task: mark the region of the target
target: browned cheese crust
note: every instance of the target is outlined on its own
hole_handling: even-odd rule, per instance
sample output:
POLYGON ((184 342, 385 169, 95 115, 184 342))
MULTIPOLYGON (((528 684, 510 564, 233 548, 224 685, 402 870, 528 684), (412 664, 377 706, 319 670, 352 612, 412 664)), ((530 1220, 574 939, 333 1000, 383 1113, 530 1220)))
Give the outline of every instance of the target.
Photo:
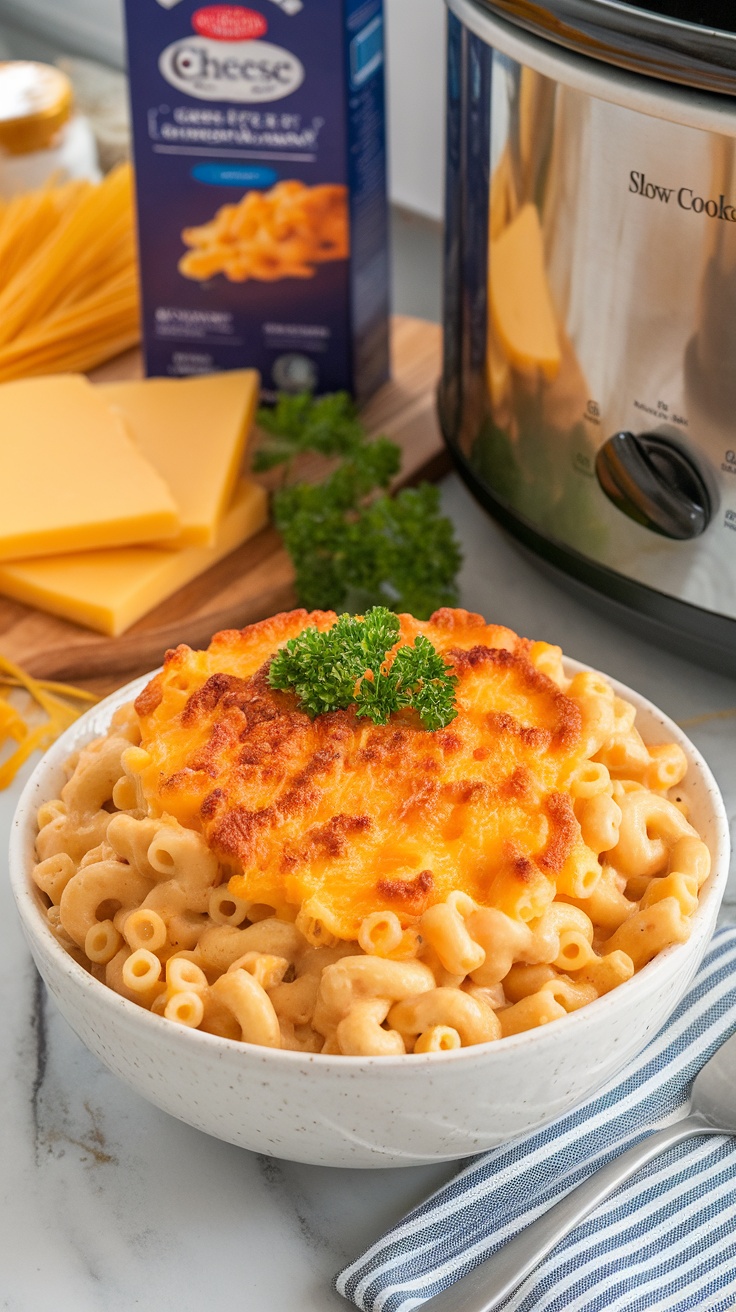
POLYGON ((427 733, 409 711, 378 727, 347 709, 309 719, 292 695, 269 688, 268 665, 275 650, 309 624, 328 629, 337 619, 332 613, 291 611, 240 630, 218 633, 205 653, 181 646, 167 654, 164 670, 141 693, 136 703, 149 762, 141 769, 145 795, 154 814, 168 814, 201 831, 220 857, 234 893, 288 915, 310 899, 333 934, 353 939, 365 914, 385 908, 395 911, 405 925, 458 888, 480 902, 516 914, 521 890, 542 892, 586 852, 565 783, 584 753, 580 709, 533 662, 534 644, 467 611, 442 609, 424 623, 401 615, 401 644, 423 632, 445 656, 457 676, 457 716, 446 729, 427 733))

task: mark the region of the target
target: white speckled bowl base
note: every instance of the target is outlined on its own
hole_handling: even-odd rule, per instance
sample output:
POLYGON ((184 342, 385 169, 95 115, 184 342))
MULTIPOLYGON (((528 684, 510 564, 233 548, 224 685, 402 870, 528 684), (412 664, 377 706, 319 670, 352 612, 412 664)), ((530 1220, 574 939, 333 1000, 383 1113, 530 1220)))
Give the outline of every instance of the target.
MULTIPOLYGON (((489 1044, 448 1053, 389 1058, 353 1058, 298 1054, 228 1041, 166 1021, 126 1001, 91 977, 59 947, 40 912, 40 900, 28 874, 33 864, 37 807, 58 794, 64 780, 62 762, 78 747, 106 730, 113 709, 135 696, 148 680, 144 678, 126 686, 81 718, 45 755, 21 795, 11 831, 10 868, 14 894, 33 957, 62 1014, 83 1042, 107 1067, 151 1102, 198 1129, 242 1147, 288 1159, 327 1166, 362 1167, 409 1166, 468 1156, 507 1141, 565 1113, 615 1074, 644 1046, 677 1004, 696 971, 712 933, 728 873, 729 835, 723 801, 707 764, 683 733, 661 711, 616 682, 616 691, 637 705, 637 726, 647 742, 679 741, 689 758, 685 784, 693 823, 710 847, 713 863, 688 942, 665 950, 630 981, 594 1003, 544 1027, 489 1044)), ((568 660, 568 673, 588 668, 568 660)))

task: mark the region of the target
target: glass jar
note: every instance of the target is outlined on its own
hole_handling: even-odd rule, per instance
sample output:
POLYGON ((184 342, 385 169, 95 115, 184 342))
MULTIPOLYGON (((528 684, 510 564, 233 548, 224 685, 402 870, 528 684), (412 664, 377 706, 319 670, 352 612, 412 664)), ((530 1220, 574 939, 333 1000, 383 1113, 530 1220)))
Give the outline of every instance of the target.
POLYGON ((65 73, 53 66, 35 62, 21 60, 0 62, 0 197, 4 199, 42 185, 50 176, 57 175, 60 181, 72 178, 87 178, 97 181, 100 176, 95 141, 88 120, 75 112, 72 85, 65 73))

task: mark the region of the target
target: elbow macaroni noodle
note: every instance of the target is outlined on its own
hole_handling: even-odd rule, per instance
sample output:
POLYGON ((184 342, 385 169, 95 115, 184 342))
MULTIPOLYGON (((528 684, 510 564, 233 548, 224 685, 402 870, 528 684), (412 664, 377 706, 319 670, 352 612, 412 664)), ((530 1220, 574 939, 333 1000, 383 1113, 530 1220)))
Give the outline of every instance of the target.
MULTIPOLYGON (((645 745, 636 728, 634 708, 619 699, 601 674, 564 675, 559 650, 538 642, 523 649, 534 679, 528 686, 571 704, 580 729, 557 809, 522 790, 529 831, 539 836, 534 868, 518 847, 519 834, 505 834, 503 868, 488 871, 486 902, 459 886, 434 899, 426 879, 422 902, 412 890, 392 909, 393 884, 373 908, 363 908, 353 935, 325 931, 319 894, 275 907, 247 893, 247 871, 231 854, 214 851, 204 832, 157 807, 142 778, 149 750, 141 741, 151 713, 146 697, 115 712, 108 733, 73 756, 61 795, 40 807, 34 880, 47 905, 48 922, 57 939, 92 975, 122 996, 166 1019, 230 1039, 305 1052, 354 1056, 440 1053, 505 1037, 560 1019, 623 983, 668 945, 685 941, 710 864, 708 848, 686 819, 681 798, 670 794, 686 773, 686 758, 676 744, 645 745), (567 837, 555 865, 549 854, 561 824, 567 837)), ((515 718, 488 713, 488 744, 520 740, 533 698, 515 702, 515 718)), ((455 621, 454 640, 478 638, 479 616, 455 621)), ((352 850, 334 841, 331 860, 350 860, 352 850)), ((449 843, 460 821, 452 810, 443 832, 449 843)), ((480 771, 486 758, 483 744, 472 749, 480 771)), ((514 778, 512 757, 502 767, 514 778)))
POLYGON ((267 192, 248 191, 237 204, 222 206, 208 224, 182 230, 182 240, 189 249, 179 260, 179 272, 190 279, 203 281, 222 273, 230 282, 243 282, 251 279, 270 282, 288 278, 308 279, 314 276, 318 264, 348 258, 349 252, 347 188, 340 184, 325 184, 310 187, 297 180, 287 180, 278 183, 267 192))

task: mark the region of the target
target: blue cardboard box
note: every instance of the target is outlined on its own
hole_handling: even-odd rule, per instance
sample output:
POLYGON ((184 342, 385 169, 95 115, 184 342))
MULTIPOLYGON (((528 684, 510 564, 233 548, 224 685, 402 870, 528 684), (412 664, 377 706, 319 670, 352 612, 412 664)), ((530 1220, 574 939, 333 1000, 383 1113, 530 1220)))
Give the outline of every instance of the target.
POLYGON ((257 7, 182 0, 125 0, 134 141, 145 360, 147 374, 177 376, 250 366, 262 372, 264 398, 272 400, 278 390, 327 392, 345 388, 364 401, 388 376, 388 233, 386 184, 382 0, 257 0, 257 7))

